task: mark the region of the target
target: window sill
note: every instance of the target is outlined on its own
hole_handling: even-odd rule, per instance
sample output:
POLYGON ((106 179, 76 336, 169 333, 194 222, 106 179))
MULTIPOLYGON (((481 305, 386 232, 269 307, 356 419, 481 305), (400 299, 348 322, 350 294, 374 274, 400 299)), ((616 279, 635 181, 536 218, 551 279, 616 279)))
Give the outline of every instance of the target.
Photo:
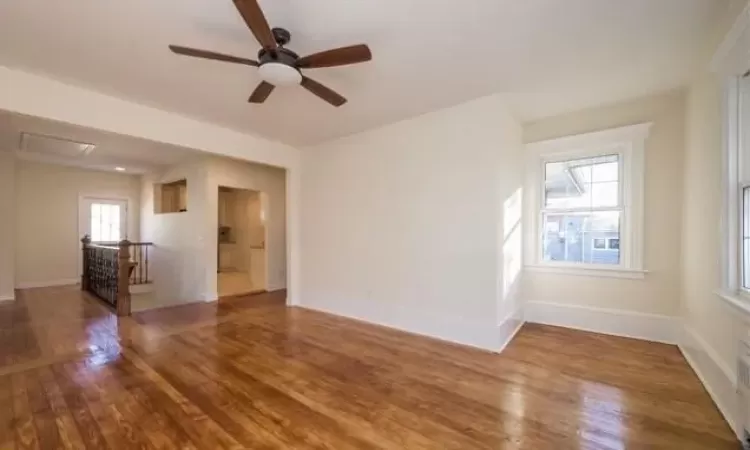
POLYGON ((730 306, 735 309, 744 314, 750 316, 750 298, 738 292, 733 292, 722 290, 716 290, 715 293, 718 296, 723 300, 730 306))
POLYGON ((644 279, 648 271, 640 269, 611 268, 591 266, 581 267, 572 267, 552 265, 537 264, 535 265, 526 265, 525 268, 531 272, 560 274, 578 276, 605 277, 627 279, 644 279))

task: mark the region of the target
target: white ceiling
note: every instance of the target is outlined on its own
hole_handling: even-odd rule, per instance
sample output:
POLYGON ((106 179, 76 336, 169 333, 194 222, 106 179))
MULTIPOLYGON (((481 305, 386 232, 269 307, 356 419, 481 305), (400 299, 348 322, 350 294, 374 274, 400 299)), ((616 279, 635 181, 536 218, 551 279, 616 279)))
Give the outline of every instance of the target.
POLYGON ((114 172, 116 167, 125 168, 125 173, 138 174, 159 171, 170 166, 204 154, 199 151, 91 129, 45 119, 21 115, 0 110, 0 151, 14 151, 19 158, 27 160, 114 172), (22 132, 95 145, 94 150, 87 154, 78 156, 66 155, 64 142, 57 148, 52 144, 42 152, 34 151, 23 151, 19 150, 22 132))
POLYGON ((259 47, 230 0, 131 0, 118 2, 90 0, 9 0, 0 2, 0 64, 46 74, 68 82, 292 144, 310 144, 385 124, 496 92, 508 93, 520 119, 525 121, 681 86, 688 82, 696 70, 705 39, 714 21, 727 8, 728 0, 486 0, 455 1, 419 0, 259 0, 272 26, 282 26, 292 31, 291 49, 302 55, 334 47, 364 42, 371 46, 374 61, 350 67, 307 70, 306 74, 345 95, 350 102, 337 110, 298 86, 276 90, 264 105, 250 105, 245 101, 259 80, 256 68, 172 55, 167 44, 186 45, 254 58, 259 47))

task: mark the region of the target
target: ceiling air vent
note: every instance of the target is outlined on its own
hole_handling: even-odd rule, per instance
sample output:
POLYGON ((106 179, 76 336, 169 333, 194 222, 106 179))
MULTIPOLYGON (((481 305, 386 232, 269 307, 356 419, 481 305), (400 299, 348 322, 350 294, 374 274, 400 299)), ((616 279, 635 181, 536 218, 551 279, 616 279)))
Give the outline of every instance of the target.
POLYGON ((47 155, 71 157, 81 157, 90 153, 95 149, 95 145, 63 138, 38 134, 22 132, 21 137, 19 151, 47 155))

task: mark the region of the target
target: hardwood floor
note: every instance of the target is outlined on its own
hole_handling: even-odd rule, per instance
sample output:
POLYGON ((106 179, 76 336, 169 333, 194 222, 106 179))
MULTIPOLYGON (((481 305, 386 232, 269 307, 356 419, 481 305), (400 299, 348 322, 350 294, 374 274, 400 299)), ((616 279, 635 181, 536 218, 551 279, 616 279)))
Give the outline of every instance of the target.
POLYGON ((676 347, 544 326, 526 325, 502 356, 311 311, 285 307, 282 293, 227 299, 215 304, 197 304, 141 313, 119 319, 72 287, 22 291, 16 303, 0 303, 0 448, 117 448, 262 449, 266 448, 395 449, 695 449, 720 450, 740 447, 676 347))

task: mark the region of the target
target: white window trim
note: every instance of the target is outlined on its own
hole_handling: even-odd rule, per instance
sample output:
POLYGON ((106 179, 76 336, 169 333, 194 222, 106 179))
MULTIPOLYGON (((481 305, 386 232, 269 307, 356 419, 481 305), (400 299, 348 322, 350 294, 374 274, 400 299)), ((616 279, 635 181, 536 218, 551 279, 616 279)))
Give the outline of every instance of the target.
POLYGON ((723 155, 722 168, 722 204, 720 234, 721 272, 721 284, 716 291, 717 295, 734 306, 742 305, 746 310, 750 310, 750 292, 741 288, 741 232, 740 228, 742 207, 740 191, 741 179, 740 171, 741 167, 742 147, 748 144, 741 142, 740 135, 742 120, 740 109, 741 82, 744 75, 750 68, 746 55, 750 53, 750 6, 748 4, 740 15, 713 56, 710 69, 723 79, 722 150, 723 155))
POLYGON ((646 272, 643 266, 644 157, 645 145, 652 123, 644 123, 633 125, 526 144, 527 164, 526 188, 528 201, 525 209, 529 226, 526 235, 526 269, 532 271, 576 275, 613 277, 620 278, 643 278, 646 272), (586 264, 544 261, 542 256, 541 233, 541 208, 544 193, 542 189, 543 171, 544 164, 551 161, 597 156, 608 154, 619 154, 621 162, 620 166, 622 207, 625 212, 620 232, 621 238, 621 260, 619 265, 586 264))

